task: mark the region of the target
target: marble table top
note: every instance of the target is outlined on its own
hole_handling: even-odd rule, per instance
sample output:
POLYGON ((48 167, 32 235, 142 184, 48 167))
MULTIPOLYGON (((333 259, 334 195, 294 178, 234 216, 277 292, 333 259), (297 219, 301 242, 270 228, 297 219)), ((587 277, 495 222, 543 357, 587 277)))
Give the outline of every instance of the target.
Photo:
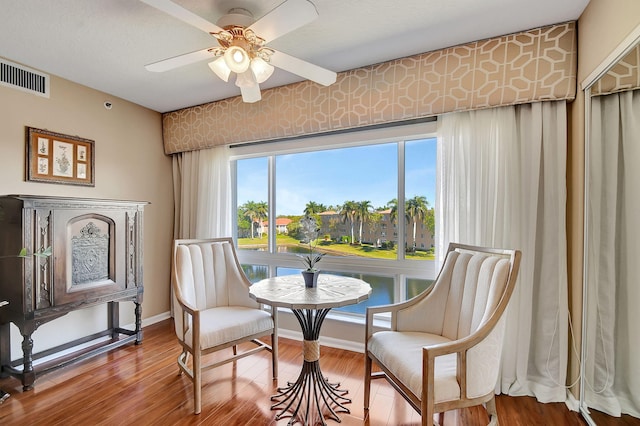
POLYGON ((253 284, 250 288, 250 296, 258 302, 273 306, 294 309, 319 309, 339 307, 358 303, 368 298, 372 291, 370 285, 364 281, 359 279, 320 273, 317 288, 306 288, 301 274, 297 274, 268 278, 253 284))

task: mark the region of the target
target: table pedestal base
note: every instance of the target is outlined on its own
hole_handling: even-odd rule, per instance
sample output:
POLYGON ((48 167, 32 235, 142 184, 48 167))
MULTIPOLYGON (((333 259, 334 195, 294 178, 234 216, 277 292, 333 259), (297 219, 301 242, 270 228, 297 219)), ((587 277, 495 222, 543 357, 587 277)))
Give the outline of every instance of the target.
POLYGON ((273 409, 279 409, 283 411, 276 416, 276 421, 291 414, 291 419, 288 424, 292 425, 297 422, 299 416, 305 425, 326 424, 324 420, 325 411, 328 411, 329 418, 341 422, 336 412, 350 413, 349 409, 342 404, 351 403, 351 399, 344 397, 349 391, 339 389, 340 383, 331 383, 323 376, 320 368, 319 361, 305 361, 300 374, 296 382, 288 382, 286 387, 278 388, 278 394, 271 396, 271 401, 280 401, 270 407, 273 409))
POLYGON ((350 413, 349 409, 342 404, 350 403, 351 399, 344 397, 349 391, 339 388, 341 383, 331 383, 322 374, 319 363, 320 353, 319 335, 322 323, 330 309, 292 309, 294 314, 300 323, 304 338, 303 345, 303 353, 304 361, 301 372, 295 382, 288 382, 286 387, 277 388, 278 393, 272 396, 271 401, 279 401, 272 405, 271 409, 283 410, 275 417, 277 421, 288 415, 292 416, 287 425, 292 425, 300 420, 305 425, 310 425, 314 426, 318 423, 325 426, 325 413, 333 420, 341 422, 337 412, 350 413))

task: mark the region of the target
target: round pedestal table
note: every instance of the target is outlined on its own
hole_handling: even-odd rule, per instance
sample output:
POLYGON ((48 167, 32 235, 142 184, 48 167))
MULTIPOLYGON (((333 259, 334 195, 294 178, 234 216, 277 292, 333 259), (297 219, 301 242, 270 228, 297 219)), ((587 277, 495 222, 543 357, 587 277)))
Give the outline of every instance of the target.
POLYGON ((276 415, 276 421, 290 414, 289 426, 300 420, 306 425, 325 424, 325 411, 331 419, 340 422, 337 412, 350 413, 349 409, 343 405, 352 401, 345 396, 349 391, 340 388, 340 383, 331 383, 322 373, 320 367, 320 352, 319 337, 322 324, 327 315, 332 308, 355 304, 367 299, 372 291, 370 285, 359 279, 320 273, 316 288, 306 288, 301 274, 267 278, 250 286, 250 296, 258 302, 270 305, 275 309, 279 307, 291 309, 300 324, 303 336, 303 365, 297 380, 277 389, 277 393, 271 397, 271 401, 277 401, 270 409, 282 411, 276 415))

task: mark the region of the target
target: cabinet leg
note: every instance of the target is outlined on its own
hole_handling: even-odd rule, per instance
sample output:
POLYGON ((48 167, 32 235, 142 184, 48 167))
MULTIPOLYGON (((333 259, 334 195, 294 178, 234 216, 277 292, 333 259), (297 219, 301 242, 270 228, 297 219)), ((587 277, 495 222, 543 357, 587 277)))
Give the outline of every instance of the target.
POLYGON ((35 372, 33 368, 33 341, 31 337, 33 335, 30 333, 23 335, 22 349, 23 351, 23 365, 22 380, 23 390, 25 391, 33 389, 33 387, 35 380, 35 372))
POLYGON ((142 343, 143 336, 142 327, 142 319, 141 321, 142 313, 142 307, 141 303, 135 302, 135 324, 136 340, 135 344, 137 345, 142 343))
POLYGON ((113 301, 108 303, 108 327, 111 331, 111 336, 112 340, 117 340, 119 336, 118 327, 119 329, 119 303, 113 301))
POLYGON ((4 324, 0 324, 0 377, 5 377, 7 376, 4 370, 3 371, 3 366, 9 366, 11 361, 10 327, 10 323, 6 323, 4 324))
MULTIPOLYGON (((4 371, 2 370, 2 366, 10 364, 10 324, 6 323, 0 325, 0 377, 4 377, 5 375, 4 371)), ((0 388, 0 403, 4 402, 10 395, 9 393, 4 391, 0 388)))

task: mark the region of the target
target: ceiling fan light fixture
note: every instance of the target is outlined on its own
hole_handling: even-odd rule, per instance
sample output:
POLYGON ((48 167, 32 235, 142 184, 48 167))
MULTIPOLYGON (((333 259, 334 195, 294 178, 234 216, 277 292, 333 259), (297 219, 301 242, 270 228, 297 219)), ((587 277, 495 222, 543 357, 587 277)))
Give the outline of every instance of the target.
POLYGON ((252 72, 248 70, 243 73, 241 73, 237 74, 235 85, 238 87, 246 87, 244 88, 254 87, 257 83, 252 72))
POLYGON ((253 103, 261 100, 261 92, 258 84, 256 84, 252 87, 241 87, 241 93, 243 102, 248 103, 253 103))
POLYGON ((253 74, 257 83, 263 83, 272 75, 274 71, 274 67, 267 62, 263 59, 259 57, 254 57, 251 61, 250 67, 253 74))
POLYGON ((245 72, 249 68, 251 60, 250 61, 249 55, 244 49, 238 46, 231 46, 227 48, 223 56, 225 62, 229 69, 234 72, 239 74, 245 72))
POLYGON ((220 57, 214 61, 213 61, 208 64, 211 70, 223 81, 228 82, 231 70, 227 65, 224 57, 220 57))
POLYGON ((141 0, 149 5, 207 33, 217 39, 219 45, 145 65, 148 71, 165 71, 202 60, 207 59, 211 70, 223 81, 228 82, 232 72, 236 73, 236 84, 240 89, 244 102, 255 102, 261 99, 260 84, 270 78, 276 67, 325 86, 335 83, 337 77, 336 73, 267 47, 268 43, 314 20, 319 15, 311 0, 282 0, 278 6, 256 21, 250 12, 241 8, 231 9, 228 14, 220 18, 217 25, 212 23, 177 4, 175 0, 141 0))

